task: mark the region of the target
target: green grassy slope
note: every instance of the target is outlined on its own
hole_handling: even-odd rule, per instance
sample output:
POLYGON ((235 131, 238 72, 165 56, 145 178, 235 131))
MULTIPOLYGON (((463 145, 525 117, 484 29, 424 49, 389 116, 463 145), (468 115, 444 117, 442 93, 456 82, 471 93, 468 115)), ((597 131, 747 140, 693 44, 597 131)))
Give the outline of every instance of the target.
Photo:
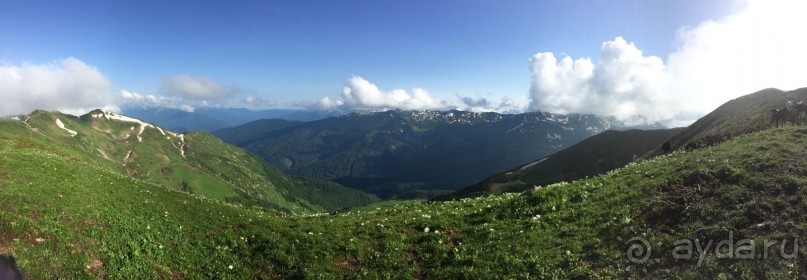
POLYGON ((141 124, 112 113, 97 110, 80 117, 51 112, 37 111, 30 114, 23 121, 3 120, 0 124, 0 133, 30 137, 40 141, 52 149, 61 151, 76 158, 114 170, 131 177, 172 188, 224 201, 269 208, 297 213, 304 213, 328 211, 375 201, 374 197, 341 186, 311 181, 307 183, 287 176, 262 160, 234 146, 225 143, 211 135, 203 132, 191 132, 183 134, 176 134, 148 124, 141 130, 141 124), (325 207, 310 200, 316 198, 319 190, 323 184, 328 186, 333 200, 325 207), (57 120, 62 123, 65 129, 58 127, 57 120), (78 133, 74 137, 68 130, 78 133))
MULTIPOLYGON (((743 96, 727 102, 705 116, 701 118, 670 140, 672 149, 691 148, 704 146, 730 138, 734 136, 764 128, 769 124, 771 116, 770 109, 784 107, 787 101, 797 101, 807 99, 807 88, 785 92, 777 89, 767 89, 743 96)), ((663 154, 662 149, 655 149, 648 157, 663 154)))
POLYGON ((655 278, 801 278, 807 270, 807 263, 781 257, 775 250, 765 259, 720 258, 712 251, 685 261, 671 258, 674 241, 683 238, 717 242, 726 238, 765 240, 780 240, 807 235, 804 212, 807 202, 807 127, 787 127, 752 133, 713 146, 686 152, 677 152, 630 165, 590 179, 548 186, 536 191, 446 202, 405 202, 381 208, 344 213, 334 216, 290 216, 235 206, 171 190, 131 177, 51 148, 47 142, 25 137, 0 135, 0 254, 13 256, 25 274, 32 278, 220 278, 229 279, 262 278, 546 278, 640 277, 655 278), (653 245, 650 258, 644 262, 632 262, 625 254, 637 237, 653 245))
POLYGON ((464 188, 456 192, 436 198, 442 200, 502 193, 523 191, 531 188, 536 185, 540 186, 563 181, 570 181, 600 174, 624 166, 660 146, 671 137, 681 132, 682 128, 673 129, 614 131, 607 131, 588 138, 572 146, 528 164, 491 176, 473 185, 464 188))

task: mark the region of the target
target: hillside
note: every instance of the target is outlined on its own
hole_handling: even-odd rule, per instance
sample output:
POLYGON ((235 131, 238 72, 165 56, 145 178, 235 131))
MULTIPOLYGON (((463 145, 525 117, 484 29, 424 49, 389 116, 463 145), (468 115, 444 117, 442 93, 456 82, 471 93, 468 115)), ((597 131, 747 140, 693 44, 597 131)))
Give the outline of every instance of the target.
MULTIPOLYGON (((699 119, 679 134, 670 139, 672 149, 693 148, 709 145, 732 137, 741 134, 765 128, 770 122, 771 115, 770 110, 784 107, 787 101, 797 101, 807 99, 807 88, 785 92, 777 89, 765 89, 751 94, 745 95, 727 102, 705 116, 699 119)), ((664 152, 660 149, 656 149, 650 156, 660 155, 664 152)))
POLYGON ((244 134, 216 132, 218 136, 261 157, 282 170, 291 174, 332 181, 372 193, 383 198, 426 198, 449 192, 478 181, 488 175, 537 158, 571 145, 602 131, 621 128, 621 124, 613 119, 596 117, 591 115, 562 115, 546 113, 528 113, 515 115, 456 111, 388 111, 371 113, 357 113, 305 123, 281 129, 235 128, 244 134))
POLYGON ((36 111, 17 120, 0 120, 0 135, 15 138, 30 139, 50 149, 103 168, 107 168, 133 178, 218 200, 246 205, 257 205, 262 207, 297 213, 327 211, 374 201, 374 197, 331 183, 299 180, 289 177, 259 158, 249 154, 241 149, 225 143, 211 135, 203 132, 190 132, 178 134, 139 120, 114 113, 96 110, 79 117, 54 112, 36 111), (332 201, 326 203, 331 207, 325 208, 311 200, 323 200, 317 196, 323 191, 331 192, 332 201))
POLYGON ((137 180, 63 152, 30 137, 0 135, 0 254, 13 257, 21 272, 31 278, 223 278, 227 279, 268 278, 486 278, 798 278, 807 271, 804 263, 779 252, 780 241, 766 258, 751 260, 721 257, 714 251, 691 255, 685 260, 674 260, 670 254, 681 239, 719 242, 726 239, 785 240, 807 235, 803 208, 807 207, 807 169, 804 161, 807 150, 807 127, 786 127, 744 135, 707 148, 674 153, 630 165, 590 179, 544 187, 538 191, 435 203, 403 202, 389 207, 331 215, 288 217, 269 212, 229 205, 137 180), (636 248, 645 244, 653 246, 647 258, 636 248))
POLYGON ((450 194, 436 198, 442 200, 502 193, 523 191, 538 186, 546 185, 563 181, 573 181, 600 174, 624 166, 659 147, 671 137, 681 132, 683 128, 673 129, 612 131, 607 131, 588 138, 572 146, 532 162, 489 177, 477 183, 450 194))

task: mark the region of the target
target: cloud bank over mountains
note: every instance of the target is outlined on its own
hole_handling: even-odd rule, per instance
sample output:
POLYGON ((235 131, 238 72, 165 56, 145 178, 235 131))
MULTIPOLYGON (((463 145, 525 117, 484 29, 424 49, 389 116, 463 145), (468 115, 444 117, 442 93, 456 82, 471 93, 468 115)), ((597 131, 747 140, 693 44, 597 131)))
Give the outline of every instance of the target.
POLYGON ((677 35, 677 49, 667 56, 666 63, 659 57, 644 55, 637 46, 620 37, 602 43, 600 56, 596 64, 589 58, 556 57, 551 51, 538 53, 528 60, 531 78, 529 110, 565 113, 588 113, 604 115, 613 115, 622 120, 630 121, 640 119, 652 122, 658 121, 673 126, 686 125, 730 99, 762 89, 772 87, 788 90, 806 86, 804 65, 807 65, 807 42, 801 35, 807 20, 802 14, 807 11, 807 4, 799 1, 750 1, 745 9, 720 20, 704 22, 693 28, 681 29, 677 35), (635 118, 638 114, 645 118, 635 118))
POLYGON ((339 99, 334 100, 327 96, 320 99, 316 104, 319 108, 331 110, 333 109, 354 110, 392 109, 415 110, 440 109, 445 107, 444 101, 434 97, 427 91, 421 88, 415 88, 410 91, 402 89, 396 89, 389 91, 382 91, 374 84, 359 76, 354 76, 346 81, 339 99))
POLYGON ((434 97, 428 92, 421 88, 413 88, 410 93, 402 89, 397 89, 387 92, 383 92, 374 84, 358 76, 354 76, 346 82, 341 95, 344 99, 344 104, 352 108, 360 109, 375 108, 397 108, 407 110, 412 110, 435 109, 443 107, 444 103, 443 101, 434 97))
POLYGON ((103 108, 109 110, 117 110, 118 98, 112 94, 112 86, 108 79, 97 69, 76 58, 70 57, 62 59, 39 64, 25 62, 20 65, 0 65, 0 116, 20 114, 25 114, 37 109, 58 110, 69 113, 81 113, 97 108, 103 108))
POLYGON ((658 112, 657 109, 668 103, 670 98, 661 90, 667 82, 664 63, 660 58, 652 56, 643 56, 642 52, 632 43, 628 43, 620 36, 614 40, 603 43, 598 65, 593 64, 589 58, 581 58, 574 60, 567 56, 559 60, 550 52, 536 54, 529 60, 532 82, 530 89, 531 99, 529 109, 535 111, 544 111, 560 113, 587 113, 601 115, 613 115, 619 119, 625 120, 637 115, 669 117, 675 112, 658 112))
POLYGON ((422 88, 402 89, 383 89, 360 76, 347 78, 340 93, 334 86, 334 94, 315 101, 301 101, 289 104, 279 104, 269 97, 233 84, 224 84, 215 78, 193 74, 183 74, 167 77, 156 83, 154 92, 138 92, 128 89, 115 89, 111 81, 94 66, 72 57, 41 63, 0 64, 0 116, 27 113, 35 109, 58 110, 76 115, 98 107, 115 111, 127 106, 165 107, 190 111, 202 107, 245 107, 261 109, 279 105, 324 110, 382 110, 386 109, 425 110, 458 109, 476 111, 514 112, 524 110, 563 113, 582 113, 612 116, 627 122, 660 122, 670 126, 684 126, 730 99, 770 87, 786 90, 807 86, 807 40, 803 39, 803 29, 807 24, 807 3, 800 1, 772 0, 750 0, 745 8, 727 17, 680 29, 675 40, 675 50, 664 57, 647 55, 628 38, 616 37, 601 44, 599 56, 593 59, 586 57, 575 58, 547 51, 537 53, 527 60, 531 81, 526 105, 507 97, 466 96, 455 93, 434 94, 422 88))
MULTIPOLYGON (((214 78, 196 75, 184 74, 165 78, 161 82, 157 94, 143 94, 126 90, 121 90, 120 94, 124 101, 124 105, 131 106, 157 107, 179 109, 184 111, 191 112, 196 108, 211 107, 227 107, 231 99, 241 95, 246 92, 237 85, 226 86, 214 78)), ((251 94, 247 94, 243 98, 241 103, 245 105, 263 104, 268 103, 259 97, 256 97, 251 94)))
POLYGON ((339 98, 323 97, 316 103, 300 103, 301 106, 323 110, 344 110, 348 111, 363 110, 368 110, 372 111, 393 109, 410 110, 443 110, 454 109, 474 111, 485 111, 510 112, 524 110, 508 98, 504 97, 498 103, 487 98, 456 95, 457 100, 447 100, 435 96, 423 88, 414 88, 410 91, 403 89, 395 89, 388 91, 383 91, 375 84, 359 76, 354 76, 346 81, 339 98))

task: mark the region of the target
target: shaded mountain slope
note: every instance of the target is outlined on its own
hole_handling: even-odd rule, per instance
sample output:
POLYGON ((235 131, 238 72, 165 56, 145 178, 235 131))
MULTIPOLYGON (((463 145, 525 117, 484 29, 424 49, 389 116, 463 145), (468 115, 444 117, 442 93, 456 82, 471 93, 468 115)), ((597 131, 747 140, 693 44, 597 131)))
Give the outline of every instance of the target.
POLYGON ((442 196, 436 199, 451 199, 465 197, 472 197, 497 193, 522 191, 538 186, 564 181, 571 181, 597 175, 623 166, 660 146, 671 137, 681 132, 683 128, 674 129, 613 131, 607 131, 588 138, 572 146, 532 162, 504 172, 499 173, 449 195, 442 196))
MULTIPOLYGON (((332 181, 369 192, 384 198, 428 197, 445 193, 480 180, 485 176, 561 149, 602 131, 622 127, 616 120, 588 115, 561 115, 546 113, 530 113, 514 115, 452 111, 388 111, 372 113, 354 113, 349 115, 304 123, 281 129, 266 129, 264 133, 249 133, 252 137, 220 133, 221 137, 265 159, 282 170, 296 175, 332 181)), ((257 127, 241 131, 261 131, 257 127)))
POLYGON ((245 143, 261 137, 271 132, 303 123, 298 121, 293 121, 278 119, 263 119, 261 120, 253 121, 239 126, 221 129, 212 132, 212 134, 229 143, 236 145, 244 144, 245 143))

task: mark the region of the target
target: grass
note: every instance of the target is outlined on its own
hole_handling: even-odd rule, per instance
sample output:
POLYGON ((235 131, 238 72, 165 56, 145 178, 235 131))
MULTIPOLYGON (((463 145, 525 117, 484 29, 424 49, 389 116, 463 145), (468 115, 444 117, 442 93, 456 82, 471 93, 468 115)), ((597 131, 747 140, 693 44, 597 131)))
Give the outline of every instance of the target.
POLYGON ((29 278, 219 278, 223 279, 272 278, 452 278, 548 278, 565 279, 642 277, 647 278, 802 278, 807 264, 779 257, 757 260, 718 257, 713 253, 682 261, 669 257, 676 239, 723 240, 730 231, 736 239, 775 240, 807 235, 804 211, 807 206, 807 127, 786 127, 744 135, 711 147, 656 157, 585 180, 549 185, 536 191, 443 202, 403 201, 355 209, 335 215, 322 214, 293 216, 256 207, 244 207, 186 193, 122 175, 112 169, 52 148, 28 137, 0 136, 0 253, 15 257, 22 270, 29 278), (630 239, 639 236, 654 244, 652 262, 633 263, 625 254, 630 239))
POLYGON ((143 130, 142 137, 138 138, 140 125, 132 122, 115 121, 91 116, 105 112, 97 110, 80 117, 76 117, 55 112, 36 111, 28 115, 25 122, 10 120, 0 120, 0 135, 27 137, 44 147, 92 164, 104 167, 119 173, 155 184, 220 200, 250 206, 254 205, 297 214, 329 211, 377 201, 376 197, 335 184, 316 181, 291 178, 257 157, 204 132, 186 132, 180 137, 169 132, 164 133, 152 126, 143 130), (77 131, 78 135, 71 137, 67 131, 56 126, 56 118, 64 123, 65 127, 77 131), (325 202, 318 195, 324 187, 328 190, 329 201, 325 202))

